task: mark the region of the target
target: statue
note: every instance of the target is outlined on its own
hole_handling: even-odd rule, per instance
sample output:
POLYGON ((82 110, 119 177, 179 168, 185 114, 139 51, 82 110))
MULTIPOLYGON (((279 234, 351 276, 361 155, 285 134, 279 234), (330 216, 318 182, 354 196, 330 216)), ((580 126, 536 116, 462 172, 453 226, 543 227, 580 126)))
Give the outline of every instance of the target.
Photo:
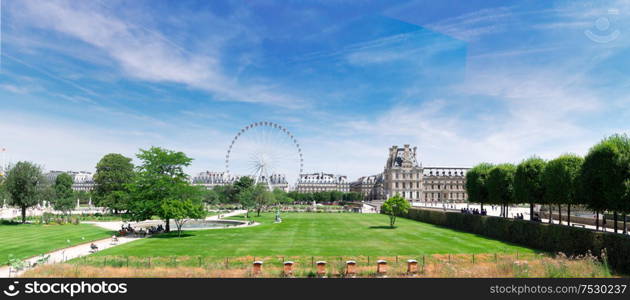
POLYGON ((281 223, 282 221, 281 217, 280 219, 280 213, 278 208, 276 211, 275 220, 274 224, 275 223, 281 223))

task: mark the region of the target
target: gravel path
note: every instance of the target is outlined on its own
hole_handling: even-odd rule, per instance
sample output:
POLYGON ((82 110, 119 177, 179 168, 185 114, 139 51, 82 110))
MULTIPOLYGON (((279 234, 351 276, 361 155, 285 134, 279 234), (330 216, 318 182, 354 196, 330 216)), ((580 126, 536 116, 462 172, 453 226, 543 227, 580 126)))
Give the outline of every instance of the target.
MULTIPOLYGON (((50 256, 46 263, 61 263, 74 258, 85 256, 92 254, 91 249, 91 242, 54 251, 45 254, 46 256, 50 256)), ((112 238, 104 239, 92 242, 97 246, 99 251, 105 249, 134 241, 143 237, 118 237, 118 241, 113 243, 112 238)), ((92 224, 109 230, 116 231, 120 229, 123 224, 128 224, 127 222, 117 221, 112 222, 81 222, 87 224, 92 224)), ((24 273, 29 268, 16 272, 7 266, 4 266, 0 268, 0 278, 16 277, 24 273)), ((132 227, 142 227, 156 225, 164 222, 155 220, 157 221, 149 220, 151 221, 131 222, 132 227)), ((222 218, 242 214, 246 212, 245 210, 236 210, 221 215, 222 218)), ((36 256, 25 260, 29 266, 35 264, 40 257, 36 256)), ((205 218, 208 220, 218 220, 220 215, 216 215, 205 218)))

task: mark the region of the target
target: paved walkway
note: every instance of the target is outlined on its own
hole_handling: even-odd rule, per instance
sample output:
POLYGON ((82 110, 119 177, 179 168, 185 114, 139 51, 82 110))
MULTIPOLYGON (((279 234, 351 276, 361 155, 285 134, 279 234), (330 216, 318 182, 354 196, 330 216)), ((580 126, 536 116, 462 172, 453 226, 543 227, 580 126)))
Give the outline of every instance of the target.
MULTIPOLYGON (((55 251, 45 254, 50 256, 47 263, 61 263, 71 259, 92 254, 90 246, 91 242, 55 251)), ((118 237, 118 242, 113 243, 111 238, 104 239, 92 242, 97 246, 99 251, 105 249, 137 240, 141 237, 118 237)), ((14 272, 9 273, 11 267, 5 266, 0 268, 0 278, 13 277, 17 277, 26 271, 26 269, 18 272, 14 272)), ((34 264, 40 257, 38 256, 24 260, 30 265, 34 264)))
MULTIPOLYGON (((456 203, 451 204, 446 204, 446 210, 458 212, 463 208, 480 209, 480 204, 456 203)), ((508 211, 509 215, 509 218, 513 218, 518 213, 522 214, 524 220, 530 220, 529 211, 529 207, 510 207, 508 211)), ((444 205, 440 203, 420 202, 414 202, 412 207, 423 207, 437 209, 444 209, 444 205)), ((500 216, 500 207, 498 206, 486 205, 483 207, 487 210, 487 214, 491 216, 500 216)), ((596 230, 596 226, 578 223, 572 221, 571 224, 576 224, 582 226, 587 229, 596 230)), ((606 228, 606 231, 609 232, 614 233, 614 228, 606 228)), ((541 221, 543 223, 547 223, 550 221, 546 218, 542 218, 541 221)), ((554 219, 552 224, 558 224, 558 220, 554 219)), ((619 234, 622 234, 624 228, 620 228, 619 234)), ((604 231, 603 227, 600 227, 599 231, 604 231)), ((564 221, 562 225, 566 225, 566 221, 564 221)))
MULTIPOLYGON (((92 254, 91 249, 91 242, 58 250, 45 254, 46 256, 50 256, 47 263, 61 263, 74 258, 85 256, 92 254)), ((131 242, 141 238, 142 237, 118 237, 118 242, 112 242, 111 238, 104 239, 92 242, 98 247, 99 251, 119 245, 131 242)), ((115 221, 113 222, 81 222, 87 224, 92 224, 110 230, 115 231, 119 230, 124 223, 121 221, 115 221)), ((16 277, 24 273, 28 268, 18 272, 10 271, 10 267, 4 266, 0 268, 0 278, 16 277)), ((223 218, 242 214, 246 212, 246 210, 237 210, 220 215, 223 218)), ((154 223, 164 223, 161 221, 144 221, 140 222, 131 222, 133 227, 140 225, 151 225, 154 223)), ((25 260, 26 264, 33 265, 41 257, 37 256, 25 260)), ((219 215, 214 215, 206 218, 206 220, 220 220, 219 215)))

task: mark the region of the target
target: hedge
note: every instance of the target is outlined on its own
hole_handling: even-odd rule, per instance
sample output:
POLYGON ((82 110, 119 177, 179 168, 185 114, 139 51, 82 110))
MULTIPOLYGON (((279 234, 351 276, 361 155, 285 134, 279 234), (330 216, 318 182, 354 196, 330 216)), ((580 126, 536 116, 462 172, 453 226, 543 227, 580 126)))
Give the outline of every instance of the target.
POLYGON ((590 251, 594 255, 599 255, 605 248, 610 267, 619 273, 630 274, 630 237, 618 234, 593 231, 588 229, 504 218, 499 217, 464 214, 456 212, 445 212, 425 209, 411 208, 404 217, 423 222, 468 232, 549 252, 561 252, 567 255, 583 255, 590 251))

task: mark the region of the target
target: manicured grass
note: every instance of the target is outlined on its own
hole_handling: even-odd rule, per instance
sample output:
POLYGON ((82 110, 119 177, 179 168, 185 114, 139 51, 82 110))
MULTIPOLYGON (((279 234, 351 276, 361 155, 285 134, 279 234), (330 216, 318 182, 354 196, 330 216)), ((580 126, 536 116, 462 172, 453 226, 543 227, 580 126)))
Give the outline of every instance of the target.
POLYGON ((13 225, 0 225, 0 265, 6 265, 11 254, 16 258, 22 259, 50 252, 54 250, 95 240, 106 238, 114 233, 112 232, 92 225, 84 224, 75 225, 71 224, 63 225, 46 225, 24 224, 17 224, 13 225), (70 243, 66 242, 70 239, 70 243))
POLYGON ((534 250, 507 243, 411 220, 399 218, 394 229, 389 229, 388 216, 376 214, 324 213, 282 213, 283 223, 273 224, 274 214, 270 213, 253 219, 264 224, 255 227, 196 231, 185 231, 184 236, 179 238, 174 234, 162 235, 137 241, 101 251, 95 255, 152 257, 161 256, 205 256, 228 257, 288 255, 293 256, 373 255, 378 256, 454 253, 530 253, 534 250))

